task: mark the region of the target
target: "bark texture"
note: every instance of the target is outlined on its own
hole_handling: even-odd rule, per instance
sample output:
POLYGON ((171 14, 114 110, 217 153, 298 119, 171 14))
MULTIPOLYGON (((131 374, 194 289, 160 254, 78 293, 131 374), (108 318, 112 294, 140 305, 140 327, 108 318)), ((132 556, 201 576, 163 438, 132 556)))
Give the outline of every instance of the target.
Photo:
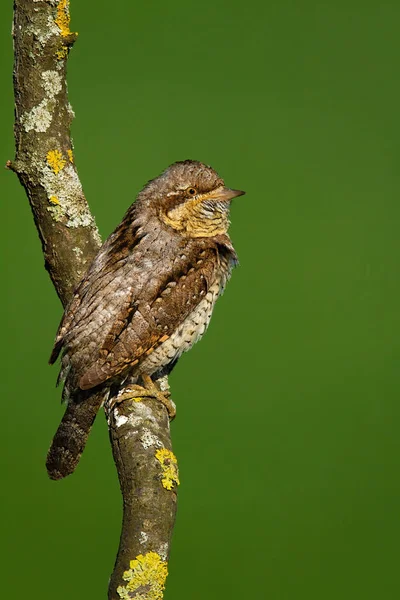
MULTIPOLYGON (((77 36, 70 31, 69 0, 15 0, 13 29, 14 51, 15 133, 16 157, 6 165, 16 173, 27 194, 43 249, 46 269, 64 306, 69 302, 76 287, 101 245, 100 237, 83 192, 74 161, 70 125, 74 115, 68 100, 66 78, 67 56, 77 36)), ((162 598, 176 507, 176 487, 178 483, 176 460, 172 453, 168 418, 165 408, 153 399, 135 403, 130 398, 120 401, 114 410, 106 408, 113 453, 120 481, 124 508, 121 541, 114 571, 110 580, 109 599, 141 597, 158 599, 162 598)), ((114 392, 121 396, 124 390, 114 392)))
POLYGON ((42 244, 46 267, 63 304, 68 303, 74 289, 101 245, 101 240, 83 193, 74 162, 70 125, 74 115, 67 96, 66 71, 68 53, 77 36, 69 30, 69 14, 66 0, 61 0, 57 3, 42 1, 15 0, 13 33, 14 43, 15 134, 16 148, 15 161, 7 165, 16 172, 27 194, 42 244))
POLYGON ((166 574, 162 567, 168 562, 170 543, 176 512, 176 487, 179 482, 175 458, 171 451, 171 444, 168 416, 164 407, 158 400, 147 400, 144 402, 122 403, 115 408, 109 420, 109 431, 124 502, 122 534, 115 568, 110 581, 109 598, 135 598, 134 592, 140 593, 140 586, 146 586, 149 593, 145 598, 162 598, 162 589, 166 574), (127 566, 137 556, 150 558, 145 565, 136 564, 136 571, 127 572, 127 566), (149 570, 141 581, 140 570, 149 570))

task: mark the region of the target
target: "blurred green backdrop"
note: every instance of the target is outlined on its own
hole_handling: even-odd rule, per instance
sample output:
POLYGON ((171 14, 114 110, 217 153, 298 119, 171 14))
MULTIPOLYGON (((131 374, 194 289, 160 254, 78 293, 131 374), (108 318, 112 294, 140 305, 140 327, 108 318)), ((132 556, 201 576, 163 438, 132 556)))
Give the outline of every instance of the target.
MULTIPOLYGON (((72 28, 81 33, 69 61, 69 90, 76 117, 73 127, 76 159, 86 193, 104 237, 114 228, 142 185, 173 161, 192 157, 212 164, 232 186, 248 191, 233 207, 231 232, 241 263, 218 306, 206 338, 181 360, 170 381, 179 414, 171 429, 181 474, 178 515, 165 600, 207 600, 264 598, 274 600, 399 599, 398 561, 400 478, 398 367, 400 357, 399 196, 400 85, 398 80, 400 3, 396 2, 221 1, 190 3, 186 1, 141 3, 125 0, 112 4, 72 0, 72 28)), ((3 170, 1 176, 2 345, 2 431, 1 436, 2 596, 50 600, 105 598, 119 537, 121 502, 104 419, 99 418, 76 475, 58 484, 46 479, 44 456, 62 413, 55 384, 56 370, 46 365, 62 310, 46 273, 27 201, 15 175, 3 170)), ((13 2, 0 2, 1 93, 0 131, 2 163, 13 156, 12 42, 10 35, 13 2)))

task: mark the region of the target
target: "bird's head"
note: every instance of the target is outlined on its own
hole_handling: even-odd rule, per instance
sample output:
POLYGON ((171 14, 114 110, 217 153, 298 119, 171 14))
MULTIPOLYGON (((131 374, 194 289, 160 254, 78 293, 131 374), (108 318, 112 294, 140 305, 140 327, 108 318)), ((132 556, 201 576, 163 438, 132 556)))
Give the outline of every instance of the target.
POLYGON ((224 182, 212 168, 198 161, 187 160, 175 163, 166 169, 160 176, 153 180, 145 187, 138 200, 143 201, 157 211, 157 216, 168 226, 185 236, 194 237, 208 237, 226 233, 229 226, 229 214, 230 204, 233 198, 244 194, 243 191, 235 190, 225 187, 224 182))

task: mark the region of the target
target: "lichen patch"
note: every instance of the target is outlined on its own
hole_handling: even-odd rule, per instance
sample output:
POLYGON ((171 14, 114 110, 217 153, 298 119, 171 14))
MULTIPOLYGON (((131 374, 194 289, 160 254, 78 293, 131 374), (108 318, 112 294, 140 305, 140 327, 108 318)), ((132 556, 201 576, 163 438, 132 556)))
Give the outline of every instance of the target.
POLYGON ((73 109, 71 104, 68 101, 67 107, 67 111, 72 121, 75 117, 75 113, 73 109))
POLYGON ((70 27, 70 17, 69 4, 70 4, 69 0, 60 0, 57 6, 57 12, 55 22, 59 29, 62 37, 66 37, 71 35, 70 27))
MULTIPOLYGON (((60 61, 61 61, 67 57, 69 50, 68 46, 62 46, 61 49, 57 50, 56 53, 56 58, 60 61)), ((57 68, 59 68, 58 66, 57 68)))
POLYGON ((52 150, 47 153, 46 158, 49 165, 52 169, 55 174, 57 175, 64 167, 66 163, 66 161, 63 157, 61 152, 57 149, 56 150, 52 150))
POLYGON ((144 427, 140 438, 141 443, 144 449, 148 449, 148 448, 153 446, 156 447, 162 447, 162 443, 157 436, 152 433, 149 429, 144 427))
POLYGON ((41 169, 41 182, 49 199, 54 195, 59 201, 59 205, 47 207, 56 221, 64 220, 63 221, 67 227, 76 228, 81 226, 85 227, 87 226, 95 228, 94 218, 90 212, 84 197, 82 187, 77 174, 73 166, 65 161, 59 151, 50 151, 60 153, 55 156, 51 154, 50 161, 47 155, 47 164, 41 169), (61 159, 65 163, 60 171, 61 159))
POLYGON ((144 555, 140 554, 135 559, 130 561, 130 569, 124 572, 122 577, 126 584, 117 588, 117 592, 122 600, 162 600, 165 587, 166 578, 168 574, 167 564, 156 552, 149 552, 144 555))
POLYGON ((140 543, 145 544, 148 540, 148 534, 146 532, 142 531, 141 531, 139 535, 139 539, 140 543))
POLYGON ((180 485, 178 469, 177 460, 175 456, 172 451, 165 448, 161 448, 156 451, 155 455, 156 459, 160 462, 162 470, 162 479, 161 481, 164 488, 168 490, 172 490, 176 486, 180 485))
POLYGON ((168 549, 169 551, 168 544, 165 542, 159 546, 158 553, 162 559, 166 561, 168 557, 168 549))
POLYGON ((29 131, 33 130, 39 133, 43 133, 47 131, 52 121, 52 115, 49 109, 48 100, 44 98, 39 104, 28 111, 21 116, 21 123, 23 124, 25 131, 29 132, 29 131))
POLYGON ((54 221, 59 222, 61 221, 64 215, 64 212, 61 206, 59 204, 57 205, 53 205, 47 208, 47 210, 51 213, 54 220, 54 221))
POLYGON ((34 40, 37 40, 40 44, 42 48, 46 45, 47 41, 54 35, 59 35, 59 30, 57 26, 56 26, 52 17, 48 15, 46 23, 40 22, 34 23, 36 24, 30 23, 26 24, 25 33, 34 36, 34 40))
POLYGON ((59 73, 53 70, 49 70, 42 73, 42 86, 46 95, 39 104, 28 111, 21 116, 21 121, 26 132, 33 130, 39 133, 45 133, 50 126, 53 118, 52 111, 54 107, 56 95, 62 90, 62 79, 59 73))
POLYGON ((62 79, 60 74, 56 71, 53 70, 43 71, 42 76, 43 81, 42 86, 49 97, 55 97, 62 89, 62 79))
POLYGON ((128 422, 128 417, 127 417, 124 415, 115 414, 115 424, 118 428, 128 422))

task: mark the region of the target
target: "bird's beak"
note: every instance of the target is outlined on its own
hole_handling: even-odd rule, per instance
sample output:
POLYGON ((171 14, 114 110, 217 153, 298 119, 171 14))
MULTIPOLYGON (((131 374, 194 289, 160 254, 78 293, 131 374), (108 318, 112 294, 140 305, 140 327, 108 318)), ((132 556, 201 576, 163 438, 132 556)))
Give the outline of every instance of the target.
POLYGON ((212 196, 215 200, 222 201, 226 201, 226 202, 230 201, 234 198, 245 194, 245 192, 240 190, 236 190, 225 187, 221 187, 211 192, 210 196, 212 196))

